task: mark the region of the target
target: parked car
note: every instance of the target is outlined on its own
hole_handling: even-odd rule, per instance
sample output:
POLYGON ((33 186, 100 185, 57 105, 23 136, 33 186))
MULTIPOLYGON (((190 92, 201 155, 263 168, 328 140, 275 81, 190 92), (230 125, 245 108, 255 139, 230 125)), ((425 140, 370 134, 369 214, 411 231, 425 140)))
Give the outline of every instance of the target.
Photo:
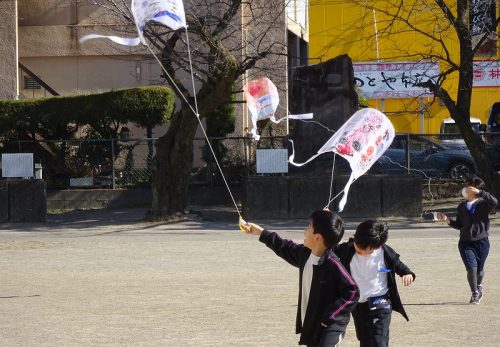
POLYGON ((375 166, 375 170, 388 174, 398 174, 407 173, 409 167, 411 173, 420 173, 423 177, 461 179, 478 171, 469 150, 444 146, 439 144, 424 137, 416 136, 397 135, 389 149, 384 153, 375 166), (407 147, 409 151, 409 166, 407 163, 407 147))

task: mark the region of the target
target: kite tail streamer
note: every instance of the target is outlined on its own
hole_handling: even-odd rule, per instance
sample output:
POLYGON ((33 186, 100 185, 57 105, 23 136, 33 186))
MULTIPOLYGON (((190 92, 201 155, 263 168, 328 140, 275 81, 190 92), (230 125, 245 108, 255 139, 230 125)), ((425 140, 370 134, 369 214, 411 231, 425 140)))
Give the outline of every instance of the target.
POLYGON ((80 38, 79 43, 83 43, 89 40, 94 39, 103 38, 108 39, 119 44, 129 46, 135 46, 140 45, 141 41, 140 37, 132 38, 126 38, 115 36, 109 35, 89 34, 80 38))
POLYGON ((295 153, 294 144, 293 140, 289 139, 290 143, 291 141, 292 149, 292 153, 289 158, 289 163, 295 166, 300 167, 308 163, 313 160, 318 156, 322 153, 318 153, 309 158, 308 160, 302 163, 297 163, 294 161, 294 157, 295 153))
POLYGON ((304 114, 299 114, 293 115, 291 114, 285 117, 281 118, 277 120, 276 119, 274 116, 269 119, 274 123, 277 124, 286 119, 293 119, 300 120, 313 119, 313 113, 306 113, 304 114))
MULTIPOLYGON (((304 114, 288 115, 288 116, 281 118, 277 120, 274 116, 269 118, 271 122, 275 123, 273 124, 278 124, 284 120, 289 119, 302 120, 306 120, 313 119, 313 113, 306 113, 304 114)), ((256 122, 257 122, 252 116, 252 128, 249 132, 252 134, 254 139, 258 141, 260 139, 260 135, 257 134, 257 127, 256 122)))
POLYGON ((353 173, 351 175, 347 183, 344 188, 344 193, 341 200, 339 202, 338 208, 338 212, 342 212, 344 208, 347 201, 348 193, 351 185, 356 179, 353 173))

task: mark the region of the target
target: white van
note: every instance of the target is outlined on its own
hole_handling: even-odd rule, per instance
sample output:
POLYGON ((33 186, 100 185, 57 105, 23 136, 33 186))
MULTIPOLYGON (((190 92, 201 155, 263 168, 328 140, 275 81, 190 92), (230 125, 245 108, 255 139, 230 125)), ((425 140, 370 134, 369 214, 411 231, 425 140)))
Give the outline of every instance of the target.
MULTIPOLYGON (((460 130, 455 122, 452 118, 447 118, 442 121, 440 128, 440 134, 456 134, 454 135, 460 134, 460 130)), ((481 124, 481 120, 477 118, 472 117, 471 116, 470 121, 476 133, 479 133, 481 124)))
MULTIPOLYGON (((456 147, 466 147, 465 142, 462 137, 459 130, 458 126, 452 118, 447 118, 442 121, 440 128, 441 140, 441 144, 456 147)), ((481 120, 477 118, 471 117, 470 121, 476 133, 479 133, 481 129, 481 120)))

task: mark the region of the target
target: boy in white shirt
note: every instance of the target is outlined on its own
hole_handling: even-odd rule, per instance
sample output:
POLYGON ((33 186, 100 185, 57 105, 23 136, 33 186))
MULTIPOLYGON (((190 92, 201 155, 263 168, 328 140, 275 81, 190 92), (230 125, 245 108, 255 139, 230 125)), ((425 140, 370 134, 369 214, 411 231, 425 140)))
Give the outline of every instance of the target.
POLYGON ((399 260, 399 255, 390 247, 385 244, 388 238, 388 227, 386 223, 375 220, 367 220, 358 226, 354 235, 349 241, 338 245, 334 250, 341 260, 344 266, 350 273, 358 285, 360 292, 359 303, 352 312, 357 336, 361 347, 378 347, 389 346, 389 328, 393 309, 402 314, 406 320, 409 320, 401 301, 396 285, 395 274, 401 275, 403 285, 408 286, 414 281, 415 275, 404 263, 399 260))

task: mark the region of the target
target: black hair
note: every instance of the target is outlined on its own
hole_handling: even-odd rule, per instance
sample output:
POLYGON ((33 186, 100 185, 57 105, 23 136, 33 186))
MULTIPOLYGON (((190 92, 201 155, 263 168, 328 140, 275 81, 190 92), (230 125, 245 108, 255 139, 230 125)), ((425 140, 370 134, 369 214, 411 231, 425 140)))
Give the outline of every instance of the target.
POLYGON ((326 210, 317 210, 312 213, 309 217, 311 221, 313 229, 313 233, 322 235, 324 243, 327 248, 333 248, 339 243, 342 238, 344 234, 344 227, 343 222, 340 216, 333 212, 326 210))
POLYGON ((472 186, 481 190, 484 190, 485 184, 483 180, 477 176, 473 175, 471 175, 465 179, 465 184, 469 186, 472 186))
POLYGON ((369 247, 374 249, 378 248, 386 242, 388 238, 388 232, 389 228, 386 222, 381 221, 377 220, 366 220, 358 225, 355 232, 354 237, 354 241, 359 248, 364 249, 369 247))

